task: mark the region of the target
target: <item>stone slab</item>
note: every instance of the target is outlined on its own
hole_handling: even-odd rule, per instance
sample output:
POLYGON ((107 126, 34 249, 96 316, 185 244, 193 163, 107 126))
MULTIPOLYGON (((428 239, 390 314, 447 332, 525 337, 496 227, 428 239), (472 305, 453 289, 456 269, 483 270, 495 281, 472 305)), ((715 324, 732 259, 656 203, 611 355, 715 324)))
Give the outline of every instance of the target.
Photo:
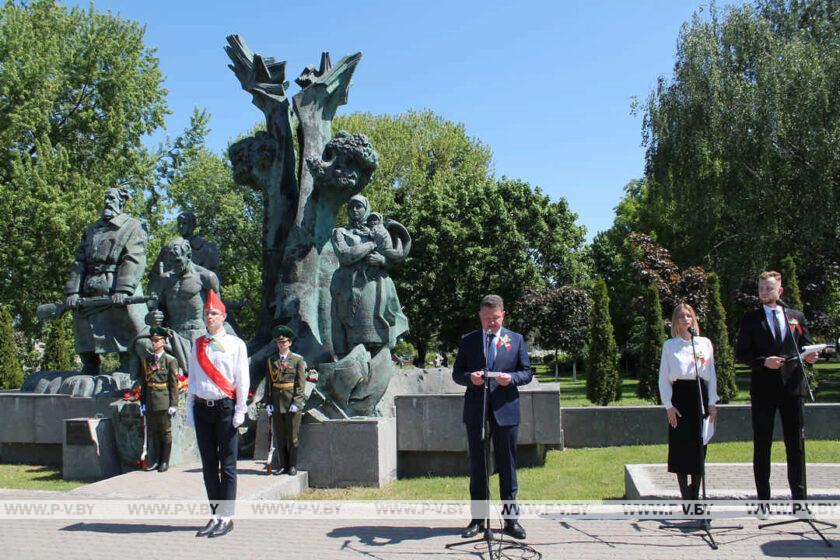
MULTIPOLYGON (((679 499, 680 496, 675 474, 667 472, 667 464, 625 464, 625 493, 627 499, 679 499)), ((707 497, 715 499, 740 499, 755 498, 755 487, 752 467, 752 463, 708 463, 706 467, 707 476, 706 489, 707 497)), ((808 463, 807 474, 809 499, 840 499, 840 464, 820 463, 808 463)), ((790 499, 786 464, 773 462, 771 470, 771 499, 790 499)))
POLYGON ((110 405, 115 399, 111 397, 76 397, 60 394, 40 394, 9 392, 2 392, 0 396, 0 443, 55 444, 63 445, 64 421, 71 418, 94 417, 98 414, 104 417, 110 417, 110 405))
POLYGON ((371 487, 382 487, 396 479, 397 471, 396 422, 394 418, 363 418, 365 419, 331 420, 303 424, 301 428, 301 442, 298 468, 308 471, 310 487, 331 488, 356 486, 371 487))
MULTIPOLYGON (((397 443, 399 451, 458 452, 462 452, 468 449, 466 433, 462 420, 463 394, 414 394, 395 397, 397 417, 397 443)), ((518 442, 522 445, 543 445, 553 448, 562 448, 564 440, 560 414, 560 396, 558 388, 543 388, 539 390, 524 389, 520 393, 521 423, 519 429, 518 442)))
POLYGON ((121 474, 121 468, 114 433, 113 424, 110 418, 80 418, 64 420, 64 442, 62 460, 62 479, 67 480, 100 480, 121 474))
MULTIPOLYGON (((74 489, 68 494, 77 497, 112 499, 174 499, 205 500, 206 496, 200 462, 171 468, 166 473, 134 471, 74 489)), ((287 475, 271 476, 267 475, 262 461, 242 460, 237 463, 237 498, 247 500, 289 498, 298 495, 308 487, 308 476, 306 472, 299 472, 293 477, 287 475)))

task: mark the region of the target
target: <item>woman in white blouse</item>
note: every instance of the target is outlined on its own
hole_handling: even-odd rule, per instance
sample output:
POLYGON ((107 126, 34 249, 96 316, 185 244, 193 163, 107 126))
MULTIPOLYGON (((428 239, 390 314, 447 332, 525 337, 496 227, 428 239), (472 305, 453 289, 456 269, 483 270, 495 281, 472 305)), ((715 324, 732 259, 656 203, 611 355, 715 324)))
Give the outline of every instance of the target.
POLYGON ((701 380, 702 396, 707 414, 714 423, 717 413, 715 405, 719 399, 716 391, 717 387, 712 345, 709 339, 699 336, 699 327, 694 309, 686 303, 680 303, 674 310, 672 317, 671 338, 665 341, 662 351, 659 375, 659 388, 661 400, 666 409, 669 426, 668 471, 676 474, 683 499, 698 500, 701 481, 702 465, 705 455, 705 446, 700 445, 701 414, 698 395, 697 373, 701 380), (693 347, 689 327, 693 327, 696 334, 693 347), (690 485, 687 477, 692 474, 690 485))

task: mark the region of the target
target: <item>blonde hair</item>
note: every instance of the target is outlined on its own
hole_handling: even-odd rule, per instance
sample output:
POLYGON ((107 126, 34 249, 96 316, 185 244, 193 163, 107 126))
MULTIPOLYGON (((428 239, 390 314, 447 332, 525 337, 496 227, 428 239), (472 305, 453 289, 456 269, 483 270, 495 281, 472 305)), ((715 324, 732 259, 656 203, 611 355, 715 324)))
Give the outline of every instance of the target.
POLYGON ((678 315, 682 309, 687 309, 692 318, 693 326, 698 336, 700 335, 700 329, 696 313, 692 306, 687 303, 679 303, 674 309, 671 320, 671 335, 674 337, 680 336, 678 325, 678 315))
POLYGON ((759 280, 765 280, 771 278, 777 280, 780 284, 783 278, 779 272, 770 270, 771 271, 766 271, 762 272, 759 276, 759 280))

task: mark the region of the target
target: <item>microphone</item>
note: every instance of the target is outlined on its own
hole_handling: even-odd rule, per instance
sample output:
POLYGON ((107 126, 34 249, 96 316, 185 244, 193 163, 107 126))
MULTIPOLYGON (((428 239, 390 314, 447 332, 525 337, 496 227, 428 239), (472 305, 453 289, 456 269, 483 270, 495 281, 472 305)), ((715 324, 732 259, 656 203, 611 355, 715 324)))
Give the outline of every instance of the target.
POLYGON ((688 331, 692 337, 694 337, 698 336, 697 333, 697 332, 693 326, 689 326, 688 329, 688 331))

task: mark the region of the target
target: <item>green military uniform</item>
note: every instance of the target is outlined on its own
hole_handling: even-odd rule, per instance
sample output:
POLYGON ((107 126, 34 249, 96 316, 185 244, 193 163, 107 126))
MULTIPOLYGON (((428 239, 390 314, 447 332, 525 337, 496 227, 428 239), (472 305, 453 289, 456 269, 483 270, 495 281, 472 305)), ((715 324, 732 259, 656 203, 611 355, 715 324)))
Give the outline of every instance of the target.
POLYGON ((158 465, 158 470, 165 471, 168 467, 172 443, 171 424, 168 408, 172 407, 177 408, 179 395, 178 382, 178 374, 179 368, 177 360, 172 356, 164 352, 158 357, 150 352, 142 361, 143 371, 140 379, 141 395, 141 402, 146 408, 145 416, 148 430, 148 452, 155 460, 152 464, 158 465))
POLYGON ((270 358, 267 362, 266 388, 264 402, 273 405, 272 425, 276 450, 273 460, 272 468, 279 472, 286 468, 292 475, 296 469, 297 453, 299 442, 298 438, 305 402, 306 364, 303 357, 290 351, 285 358, 281 356, 270 358), (297 407, 297 412, 291 412, 290 408, 293 404, 297 407))

